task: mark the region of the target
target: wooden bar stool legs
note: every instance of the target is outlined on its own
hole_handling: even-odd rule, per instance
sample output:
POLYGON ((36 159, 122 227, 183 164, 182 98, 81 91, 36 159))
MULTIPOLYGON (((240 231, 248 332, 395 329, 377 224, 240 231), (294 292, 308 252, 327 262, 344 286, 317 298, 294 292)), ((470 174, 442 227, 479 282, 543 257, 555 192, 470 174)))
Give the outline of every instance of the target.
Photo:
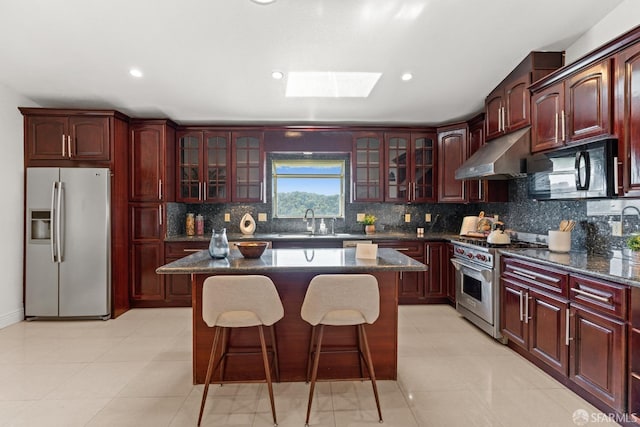
POLYGON ((372 385, 380 423, 383 421, 374 370, 364 324, 373 324, 379 316, 379 291, 377 279, 373 276, 368 274, 322 274, 314 277, 309 283, 301 309, 301 318, 312 326, 307 363, 307 382, 311 376, 310 390, 305 425, 308 426, 318 373, 318 368, 325 325, 334 326, 356 326, 356 351, 358 355, 358 360, 360 376, 364 378, 362 362, 366 365, 372 385), (313 354, 313 366, 309 374, 313 354))

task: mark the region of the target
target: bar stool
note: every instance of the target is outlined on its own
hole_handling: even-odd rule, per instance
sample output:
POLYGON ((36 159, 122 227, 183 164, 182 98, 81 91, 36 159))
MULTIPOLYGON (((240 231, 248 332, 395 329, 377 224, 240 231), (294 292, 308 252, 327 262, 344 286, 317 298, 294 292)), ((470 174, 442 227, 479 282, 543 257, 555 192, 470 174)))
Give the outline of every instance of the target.
POLYGON ((279 381, 278 355, 273 324, 284 316, 284 310, 279 295, 271 279, 265 276, 253 275, 239 275, 235 276, 215 276, 209 277, 203 282, 202 301, 202 317, 207 326, 215 328, 215 334, 209 360, 201 406, 197 425, 200 426, 212 373, 220 366, 222 379, 224 383, 224 361, 228 355, 237 354, 248 354, 243 352, 234 353, 228 352, 228 336, 232 328, 250 327, 257 326, 259 334, 265 377, 268 388, 274 425, 277 424, 270 368, 264 336, 263 326, 269 326, 271 339, 276 381, 279 381), (215 353, 222 331, 222 354, 214 365, 215 353))
POLYGON ((361 364, 363 360, 368 370, 371 381, 379 417, 379 422, 383 422, 375 376, 374 369, 371 359, 364 323, 371 324, 376 321, 379 315, 379 305, 380 301, 378 283, 374 276, 366 274, 326 274, 315 276, 309 284, 301 309, 301 318, 312 325, 311 337, 307 362, 307 383, 309 379, 309 370, 312 356, 314 352, 309 399, 305 425, 308 427, 314 391, 325 325, 336 326, 356 326, 357 338, 357 345, 355 350, 358 354, 361 376, 364 377, 361 364), (316 335, 316 326, 319 327, 316 335))

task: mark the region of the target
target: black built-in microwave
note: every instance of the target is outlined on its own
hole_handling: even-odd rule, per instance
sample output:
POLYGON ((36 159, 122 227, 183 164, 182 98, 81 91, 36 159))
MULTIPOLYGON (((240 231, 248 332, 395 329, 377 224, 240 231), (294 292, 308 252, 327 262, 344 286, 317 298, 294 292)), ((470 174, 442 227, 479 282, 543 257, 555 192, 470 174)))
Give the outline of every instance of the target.
POLYGON ((528 190, 529 198, 538 200, 604 198, 617 197, 617 140, 610 139, 567 148, 532 158, 527 165, 528 172, 533 169, 533 173, 528 173, 528 190))

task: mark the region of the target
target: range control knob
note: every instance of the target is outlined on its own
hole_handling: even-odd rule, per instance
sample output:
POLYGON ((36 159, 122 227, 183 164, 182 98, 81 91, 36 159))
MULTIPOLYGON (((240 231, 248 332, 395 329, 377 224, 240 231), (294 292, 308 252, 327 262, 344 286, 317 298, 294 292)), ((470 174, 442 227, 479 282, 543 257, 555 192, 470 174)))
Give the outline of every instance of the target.
POLYGON ((478 253, 477 255, 476 253, 476 258, 479 260, 485 261, 488 258, 483 254, 478 253))
POLYGON ((473 258, 473 254, 472 253, 468 253, 467 256, 470 260, 471 259, 473 258))

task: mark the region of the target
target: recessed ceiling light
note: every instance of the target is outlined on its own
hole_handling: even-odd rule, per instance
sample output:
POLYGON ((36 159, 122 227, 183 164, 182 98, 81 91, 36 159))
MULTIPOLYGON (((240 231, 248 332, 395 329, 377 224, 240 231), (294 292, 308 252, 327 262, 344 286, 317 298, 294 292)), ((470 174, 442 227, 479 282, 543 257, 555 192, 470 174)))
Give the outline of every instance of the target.
POLYGON ((140 78, 144 75, 143 74, 141 70, 136 68, 131 68, 129 72, 131 76, 138 78, 140 78))
POLYGON ((367 98, 383 73, 375 72, 288 72, 287 78, 286 97, 331 97, 335 98, 352 97, 358 97, 367 98))
POLYGON ((263 5, 267 5, 275 2, 277 0, 250 0, 257 4, 263 5))
POLYGON ((271 75, 273 79, 279 80, 283 78, 284 77, 284 73, 280 71, 272 71, 271 75))
POLYGON ((410 73, 404 73, 403 75, 402 73, 401 79, 404 81, 410 81, 413 77, 414 76, 410 73))

